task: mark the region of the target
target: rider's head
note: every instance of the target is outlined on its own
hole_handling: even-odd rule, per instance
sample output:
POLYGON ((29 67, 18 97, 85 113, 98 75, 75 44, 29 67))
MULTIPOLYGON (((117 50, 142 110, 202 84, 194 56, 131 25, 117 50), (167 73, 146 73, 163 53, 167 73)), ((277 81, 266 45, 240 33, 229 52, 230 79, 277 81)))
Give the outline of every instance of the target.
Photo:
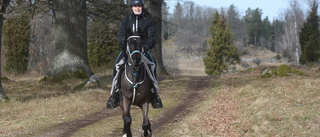
POLYGON ((135 15, 141 15, 143 6, 144 5, 144 1, 142 0, 131 0, 130 5, 130 6, 132 10, 135 15))

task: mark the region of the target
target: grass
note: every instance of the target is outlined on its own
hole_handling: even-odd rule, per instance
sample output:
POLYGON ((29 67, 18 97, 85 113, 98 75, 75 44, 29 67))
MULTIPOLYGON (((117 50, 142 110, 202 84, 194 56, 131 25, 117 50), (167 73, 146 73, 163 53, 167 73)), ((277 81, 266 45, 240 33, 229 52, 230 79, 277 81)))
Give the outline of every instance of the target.
POLYGON ((203 102, 199 102, 198 106, 192 110, 193 113, 188 115, 184 120, 173 124, 167 130, 164 136, 319 136, 320 134, 320 84, 319 73, 313 68, 300 68, 307 75, 301 76, 292 75, 287 77, 275 77, 264 79, 259 79, 259 74, 264 69, 256 69, 232 75, 223 76, 213 81, 214 83, 212 89, 208 90, 209 94, 203 102))
MULTIPOLYGON (((11 101, 7 103, 1 103, 0 106, 0 136, 33 136, 51 128, 58 124, 71 121, 77 119, 82 118, 87 115, 104 109, 106 101, 109 96, 109 90, 111 86, 111 72, 100 74, 98 74, 102 80, 102 89, 95 88, 84 90, 71 90, 83 80, 79 79, 71 79, 71 80, 53 84, 49 83, 39 83, 37 79, 25 77, 10 77, 11 80, 3 81, 3 84, 6 94, 10 97, 11 101)), ((74 136, 121 136, 123 123, 121 116, 121 112, 119 110, 119 115, 113 116, 83 128, 72 135, 74 136)), ((160 83, 161 91, 160 97, 165 98, 164 106, 168 108, 172 107, 175 103, 180 92, 184 91, 187 83, 190 79, 188 77, 174 78, 167 77, 160 83)), ((141 129, 142 117, 140 109, 138 107, 132 106, 131 113, 133 118, 132 129, 141 129)), ((149 115, 151 122, 162 114, 166 110, 162 109, 154 109, 150 108, 149 115)), ((133 133, 136 135, 141 133, 133 133)))
POLYGON ((105 106, 105 101, 108 95, 105 89, 96 89, 77 91, 70 90, 83 80, 78 79, 71 79, 70 81, 66 82, 52 84, 46 83, 39 83, 38 80, 33 77, 27 78, 28 77, 20 78, 13 77, 15 78, 9 78, 12 80, 3 81, 3 85, 6 95, 10 97, 11 101, 7 103, 0 103, 0 109, 0 136, 12 136, 33 134, 36 133, 60 123, 72 120, 93 112, 97 111, 105 106))
MULTIPOLYGON (((318 67, 300 67, 299 70, 303 71, 305 75, 300 76, 292 75, 285 77, 273 77, 260 80, 259 75, 263 69, 252 69, 249 71, 243 71, 236 74, 222 76, 213 80, 213 86, 206 90, 207 94, 185 117, 167 125, 157 136, 266 136, 320 136, 320 83, 318 67)), ((109 96, 109 91, 111 80, 111 73, 98 74, 102 80, 103 89, 91 89, 76 91, 70 90, 83 81, 74 79, 76 80, 54 84, 40 84, 37 80, 25 78, 3 81, 3 85, 6 93, 12 100, 8 103, 0 103, 0 136, 29 136, 51 128, 57 124, 84 117, 86 115, 99 111, 105 107, 106 100, 109 96)), ((188 84, 194 78, 190 76, 180 76, 178 77, 165 77, 159 84, 161 91, 160 95, 163 100, 165 108, 159 110, 150 108, 149 115, 151 123, 159 117, 163 116, 167 109, 176 105, 179 98, 187 90, 188 84)), ((120 112, 119 115, 109 117, 89 126, 80 129, 72 136, 120 136, 123 123, 120 112)), ((141 134, 136 132, 141 130, 142 115, 140 109, 133 107, 132 112, 133 121, 132 126, 135 135, 141 134)))

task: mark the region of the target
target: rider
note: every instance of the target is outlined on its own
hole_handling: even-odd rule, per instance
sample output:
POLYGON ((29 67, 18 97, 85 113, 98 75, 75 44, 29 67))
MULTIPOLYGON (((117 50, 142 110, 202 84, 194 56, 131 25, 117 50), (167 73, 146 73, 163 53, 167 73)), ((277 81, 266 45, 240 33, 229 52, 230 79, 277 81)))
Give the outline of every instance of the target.
MULTIPOLYGON (((155 30, 154 25, 152 19, 146 16, 144 12, 143 7, 144 3, 143 0, 131 0, 130 4, 131 10, 128 16, 124 17, 121 21, 118 31, 117 37, 118 43, 120 47, 122 50, 118 57, 116 61, 116 64, 113 71, 113 81, 111 91, 111 95, 107 102, 107 107, 110 108, 115 108, 120 105, 120 100, 118 90, 119 92, 118 78, 119 80, 119 72, 120 66, 124 63, 127 58, 125 53, 126 49, 126 41, 129 36, 136 30, 140 30, 147 38, 143 43, 143 47, 145 52, 145 57, 155 64, 155 63, 148 51, 150 49, 154 47, 155 43, 155 30)), ((156 85, 154 84, 151 95, 151 103, 154 109, 155 108, 163 108, 162 103, 160 98, 158 95, 158 89, 157 84, 156 85)), ((155 76, 152 76, 156 84, 157 83, 155 78, 155 76)), ((155 72, 152 73, 155 74, 155 72)), ((154 71, 156 70, 151 70, 154 71)))

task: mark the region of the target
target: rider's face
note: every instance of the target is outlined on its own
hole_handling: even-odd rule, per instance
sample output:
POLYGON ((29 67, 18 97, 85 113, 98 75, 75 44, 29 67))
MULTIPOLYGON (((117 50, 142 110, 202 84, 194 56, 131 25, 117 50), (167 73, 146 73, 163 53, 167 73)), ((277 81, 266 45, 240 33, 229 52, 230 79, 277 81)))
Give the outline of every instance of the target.
POLYGON ((133 6, 132 7, 132 11, 133 11, 135 15, 140 15, 142 12, 142 6, 140 5, 135 5, 133 6))

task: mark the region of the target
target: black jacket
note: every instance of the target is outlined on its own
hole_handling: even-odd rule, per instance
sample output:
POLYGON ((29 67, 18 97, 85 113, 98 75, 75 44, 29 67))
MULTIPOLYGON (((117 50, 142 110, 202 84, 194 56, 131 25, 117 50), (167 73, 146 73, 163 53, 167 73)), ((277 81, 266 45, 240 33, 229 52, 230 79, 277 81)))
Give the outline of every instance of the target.
POLYGON ((136 26, 136 20, 138 20, 138 25, 139 35, 145 38, 142 38, 143 41, 143 45, 146 50, 148 50, 154 47, 156 39, 155 36, 155 31, 154 24, 151 18, 147 17, 144 13, 143 11, 141 15, 135 15, 132 10, 130 13, 130 14, 122 19, 118 30, 117 37, 118 43, 120 47, 124 52, 126 48, 126 46, 127 38, 133 34, 133 27, 136 26))

